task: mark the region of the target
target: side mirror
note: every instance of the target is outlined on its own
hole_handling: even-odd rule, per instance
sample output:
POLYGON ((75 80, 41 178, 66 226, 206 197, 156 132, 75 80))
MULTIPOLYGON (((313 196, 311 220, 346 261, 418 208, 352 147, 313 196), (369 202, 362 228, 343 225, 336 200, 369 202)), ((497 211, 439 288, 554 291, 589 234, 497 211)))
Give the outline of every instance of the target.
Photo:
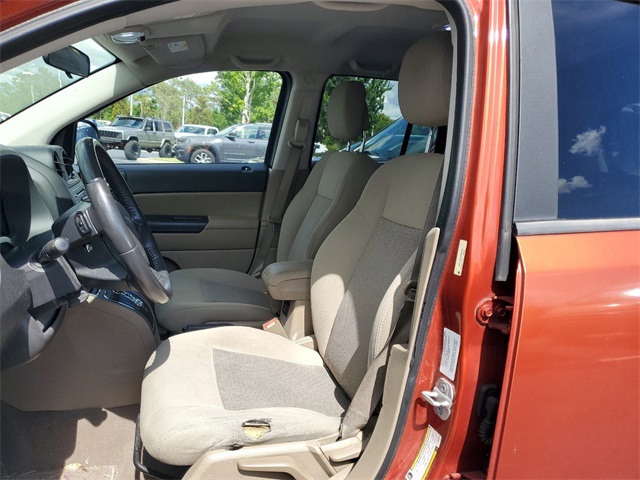
POLYGON ((85 78, 90 74, 90 59, 85 53, 72 46, 69 46, 57 51, 47 54, 42 57, 45 63, 53 67, 63 71, 71 78, 72 74, 85 78))
POLYGON ((235 140, 237 137, 235 133, 229 133, 225 136, 230 140, 235 141, 235 140))

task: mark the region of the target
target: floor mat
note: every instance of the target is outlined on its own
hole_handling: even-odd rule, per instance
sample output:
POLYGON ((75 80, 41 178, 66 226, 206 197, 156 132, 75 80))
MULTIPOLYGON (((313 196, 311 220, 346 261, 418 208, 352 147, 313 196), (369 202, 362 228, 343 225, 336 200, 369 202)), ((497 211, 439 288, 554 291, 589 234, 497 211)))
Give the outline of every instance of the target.
POLYGON ((117 467, 111 465, 105 466, 93 466, 78 464, 69 464, 63 470, 43 472, 26 472, 18 475, 4 476, 0 478, 9 480, 104 480, 120 478, 126 478, 118 475, 117 467))
POLYGON ((14 480, 85 479, 135 479, 142 478, 135 469, 132 462, 136 417, 139 412, 139 405, 108 409, 87 409, 62 412, 22 412, 2 402, 0 409, 0 440, 1 478, 14 480))

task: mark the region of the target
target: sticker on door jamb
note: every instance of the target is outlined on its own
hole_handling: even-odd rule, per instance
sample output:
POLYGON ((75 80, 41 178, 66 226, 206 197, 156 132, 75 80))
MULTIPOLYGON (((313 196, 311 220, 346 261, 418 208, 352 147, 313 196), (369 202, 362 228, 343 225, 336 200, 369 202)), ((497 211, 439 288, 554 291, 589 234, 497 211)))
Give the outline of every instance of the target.
POLYGON ((434 462, 437 453, 442 439, 441 435, 431 426, 429 424, 423 443, 419 452, 411 467, 405 476, 405 480, 421 480, 425 479, 434 462))
POLYGON ((467 244, 468 242, 465 240, 460 240, 454 269, 454 274, 457 276, 461 276, 463 271, 464 262, 466 254, 467 244))
POLYGON ((456 372, 460 348, 460 335, 457 333, 447 328, 444 328, 443 335, 443 344, 441 360, 439 369, 441 373, 448 377, 452 381, 454 381, 456 372))

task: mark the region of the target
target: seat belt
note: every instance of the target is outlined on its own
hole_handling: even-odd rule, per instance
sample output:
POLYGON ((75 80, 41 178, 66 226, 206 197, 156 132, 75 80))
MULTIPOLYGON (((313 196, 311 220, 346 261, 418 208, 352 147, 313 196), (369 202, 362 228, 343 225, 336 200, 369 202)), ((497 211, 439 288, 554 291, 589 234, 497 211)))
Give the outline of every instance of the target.
POLYGON ((371 363, 342 420, 340 430, 341 439, 353 437, 366 425, 376 409, 382 397, 386 372, 386 368, 391 347, 395 344, 403 343, 407 341, 415 304, 418 281, 423 258, 426 237, 429 231, 436 225, 438 205, 443 172, 443 165, 440 170, 416 253, 416 257, 409 282, 406 288, 406 296, 395 325, 392 330, 386 343, 380 352, 371 363))
POLYGON ((305 141, 307 137, 309 129, 309 124, 308 120, 298 118, 296 124, 293 137, 287 142, 290 149, 290 154, 280 182, 277 195, 273 203, 271 211, 267 217, 269 225, 262 238, 254 259, 250 273, 252 275, 257 275, 261 273, 264 268, 271 246, 275 234, 279 232, 285 207, 302 154, 305 149, 306 145, 305 141))

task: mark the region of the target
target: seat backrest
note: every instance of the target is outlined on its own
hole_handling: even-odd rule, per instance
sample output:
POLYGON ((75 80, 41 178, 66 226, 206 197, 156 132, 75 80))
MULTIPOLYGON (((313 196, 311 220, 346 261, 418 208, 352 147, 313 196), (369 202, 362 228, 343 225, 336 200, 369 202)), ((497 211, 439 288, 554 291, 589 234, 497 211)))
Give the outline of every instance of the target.
MULTIPOLYGON (((357 202, 369 178, 379 165, 365 154, 356 152, 337 152, 329 154, 316 164, 302 188, 291 202, 283 218, 277 254, 277 261, 313 259, 320 246, 327 236, 342 220, 357 202)), ((327 113, 327 123, 332 136, 342 140, 349 141, 359 138, 368 126, 368 112, 365 96, 365 88, 361 82, 349 81, 340 84, 333 89, 329 102, 327 113)))
MULTIPOLYGON (((422 153, 408 155, 391 160, 377 170, 370 179, 355 207, 327 238, 318 251, 313 265, 311 283, 311 309, 313 326, 320 353, 336 379, 350 397, 354 396, 370 364, 386 343, 404 300, 403 286, 410 277, 419 242, 443 160, 443 155, 422 153)), ((417 43, 409 49, 402 64, 399 80, 399 100, 401 111, 408 122, 424 126, 441 126, 447 124, 451 71, 451 44, 449 38, 434 36, 417 43)))

